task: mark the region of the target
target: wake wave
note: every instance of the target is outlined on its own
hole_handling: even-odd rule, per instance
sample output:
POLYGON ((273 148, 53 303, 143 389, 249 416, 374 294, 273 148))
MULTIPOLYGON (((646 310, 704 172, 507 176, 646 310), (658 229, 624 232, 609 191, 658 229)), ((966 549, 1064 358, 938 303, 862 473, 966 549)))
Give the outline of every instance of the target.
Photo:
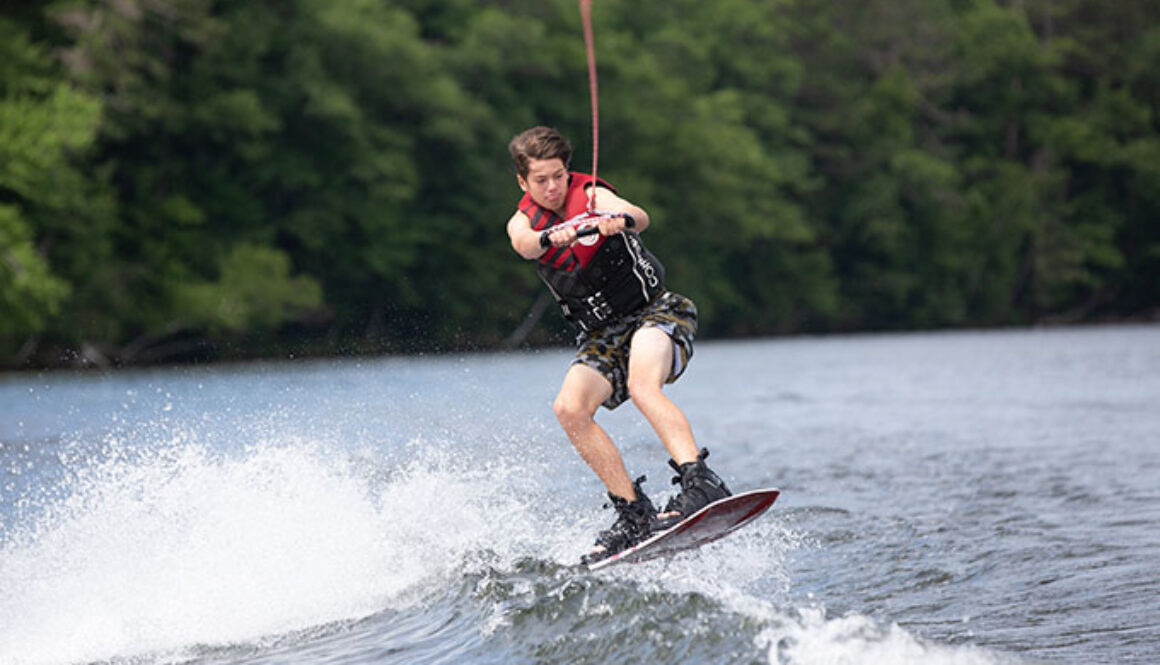
POLYGON ((884 627, 865 616, 855 614, 837 618, 828 618, 820 607, 800 611, 791 619, 765 630, 758 639, 769 644, 769 662, 797 665, 835 665, 845 663, 875 663, 885 665, 997 665, 1004 663, 1016 663, 1015 659, 979 649, 931 644, 917 638, 895 624, 884 627))
POLYGON ((143 446, 106 441, 98 454, 65 456, 67 481, 46 491, 36 518, 23 522, 0 543, 0 665, 33 665, 130 659, 134 662, 173 662, 242 652, 259 656, 275 646, 293 660, 298 640, 319 640, 319 627, 370 622, 362 641, 395 640, 385 651, 401 651, 400 662, 423 662, 405 643, 432 636, 415 622, 454 626, 458 636, 438 649, 511 649, 513 659, 593 658, 721 659, 721 642, 743 645, 734 656, 749 662, 755 653, 767 653, 769 662, 790 665, 856 662, 980 665, 998 662, 993 655, 968 649, 926 645, 898 626, 883 627, 860 615, 829 619, 821 609, 794 609, 786 560, 802 539, 769 519, 689 555, 590 575, 572 566, 609 515, 574 507, 545 479, 559 476, 531 461, 479 463, 453 444, 416 440, 393 452, 402 462, 306 440, 264 441, 230 453, 177 436, 162 445, 143 446))
POLYGON ((46 507, 35 523, 9 536, 0 552, 0 663, 61 663, 176 650, 192 645, 239 642, 340 620, 356 618, 418 601, 424 583, 454 574, 465 555, 496 539, 496 525, 477 517, 480 509, 518 525, 530 519, 511 519, 524 509, 486 478, 418 462, 385 478, 374 462, 328 451, 308 443, 254 445, 239 455, 223 456, 196 444, 139 454, 111 445, 101 461, 76 470, 62 500, 46 507))

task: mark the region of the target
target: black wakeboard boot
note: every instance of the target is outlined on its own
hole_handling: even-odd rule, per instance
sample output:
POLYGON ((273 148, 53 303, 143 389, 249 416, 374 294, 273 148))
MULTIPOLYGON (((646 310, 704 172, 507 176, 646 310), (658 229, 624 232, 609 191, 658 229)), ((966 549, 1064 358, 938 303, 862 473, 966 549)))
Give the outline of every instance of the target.
POLYGON ((657 512, 654 505, 641 489, 641 485, 647 478, 642 475, 633 484, 637 499, 631 502, 621 497, 608 493, 612 504, 606 504, 605 509, 611 505, 616 511, 618 516, 616 521, 610 528, 599 533, 592 551, 580 558, 583 564, 589 565, 614 555, 643 541, 656 531, 655 526, 657 512))
POLYGON ((663 513, 678 513, 675 515, 659 518, 653 526, 656 531, 669 529, 711 503, 732 494, 720 477, 707 467, 704 460, 710 455, 708 449, 701 449, 696 461, 679 465, 673 460, 669 459, 669 464, 677 473, 672 482, 681 486, 680 492, 667 503, 663 513))

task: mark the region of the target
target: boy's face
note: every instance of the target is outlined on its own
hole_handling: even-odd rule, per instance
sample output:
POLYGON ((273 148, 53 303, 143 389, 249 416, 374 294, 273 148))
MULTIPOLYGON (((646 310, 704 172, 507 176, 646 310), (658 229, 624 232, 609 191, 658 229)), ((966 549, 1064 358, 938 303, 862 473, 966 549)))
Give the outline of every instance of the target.
POLYGON ((568 185, 568 172, 562 160, 558 158, 546 159, 548 160, 530 159, 527 178, 517 175, 517 179, 522 190, 529 194, 534 201, 542 207, 557 212, 564 206, 568 185))

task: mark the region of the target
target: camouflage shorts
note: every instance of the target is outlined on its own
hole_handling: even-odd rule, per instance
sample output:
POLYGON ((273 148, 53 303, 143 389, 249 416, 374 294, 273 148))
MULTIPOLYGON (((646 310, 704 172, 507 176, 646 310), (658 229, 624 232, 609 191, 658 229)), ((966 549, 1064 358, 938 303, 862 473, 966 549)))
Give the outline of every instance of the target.
POLYGON ((682 375, 693 354, 693 343, 697 327, 697 312, 695 304, 685 296, 671 292, 666 292, 639 311, 599 330, 581 332, 577 339, 579 347, 573 362, 593 368, 608 380, 613 388, 612 394, 602 405, 613 410, 628 399, 627 377, 629 349, 632 336, 637 330, 647 327, 658 327, 672 338, 674 348, 672 369, 666 383, 673 383, 682 375))

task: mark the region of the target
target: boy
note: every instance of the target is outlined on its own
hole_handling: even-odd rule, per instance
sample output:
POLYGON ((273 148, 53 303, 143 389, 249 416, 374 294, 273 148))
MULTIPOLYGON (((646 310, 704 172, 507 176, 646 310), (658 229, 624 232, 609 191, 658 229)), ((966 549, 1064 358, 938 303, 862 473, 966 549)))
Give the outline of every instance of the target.
POLYGON ((537 271, 562 307, 566 318, 580 329, 577 352, 553 405, 556 416, 575 449, 603 482, 619 517, 611 528, 600 533, 592 550, 582 559, 586 564, 598 561, 639 543, 658 530, 667 529, 711 502, 731 494, 722 480, 705 465, 708 450, 698 451, 687 416, 662 392, 663 385, 679 379, 692 355, 696 324, 696 307, 688 298, 663 289, 664 267, 642 244, 637 234, 647 229, 651 221, 646 211, 619 196, 610 185, 591 176, 568 171, 572 147, 556 130, 537 126, 514 137, 509 145, 520 187, 525 193, 506 227, 514 250, 524 258, 538 261, 537 271), (612 410, 630 398, 650 423, 671 456, 670 465, 678 472, 681 490, 659 515, 640 487, 643 477, 632 482, 617 447, 594 418, 599 405, 612 410), (585 216, 594 187, 597 234, 580 234, 576 225, 564 222, 585 216))

